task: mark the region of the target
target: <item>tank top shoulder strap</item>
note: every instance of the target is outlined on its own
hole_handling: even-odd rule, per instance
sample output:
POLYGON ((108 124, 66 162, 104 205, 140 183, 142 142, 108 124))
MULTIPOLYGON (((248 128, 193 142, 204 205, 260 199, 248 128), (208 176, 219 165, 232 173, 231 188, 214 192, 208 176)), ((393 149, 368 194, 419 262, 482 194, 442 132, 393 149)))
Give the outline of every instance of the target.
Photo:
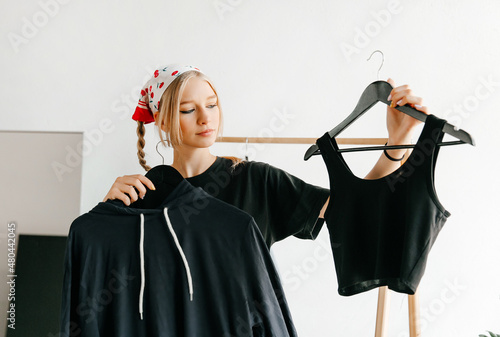
POLYGON ((350 178, 352 174, 338 151, 338 145, 335 139, 332 139, 327 131, 323 136, 319 138, 316 142, 321 152, 321 154, 325 163, 330 177, 330 181, 336 181, 342 179, 350 178))
POLYGON ((416 170, 418 175, 422 176, 427 185, 429 196, 434 202, 437 207, 448 217, 449 213, 440 202, 435 190, 434 177, 435 168, 440 147, 438 144, 441 142, 444 136, 443 128, 446 122, 446 120, 437 117, 433 115, 428 115, 424 127, 413 152, 408 160, 410 162, 404 164, 416 170))
POLYGON ((424 161, 429 165, 424 165, 424 174, 429 174, 428 170, 434 168, 435 163, 439 150, 439 146, 436 144, 440 143, 444 136, 443 127, 446 121, 433 115, 428 115, 423 129, 416 144, 412 154, 409 158, 417 162, 424 161))
POLYGON ((425 148, 431 148, 431 144, 433 148, 443 139, 444 133, 442 130, 446 120, 441 119, 431 114, 427 116, 423 130, 421 135, 418 140, 421 141, 419 145, 425 148))

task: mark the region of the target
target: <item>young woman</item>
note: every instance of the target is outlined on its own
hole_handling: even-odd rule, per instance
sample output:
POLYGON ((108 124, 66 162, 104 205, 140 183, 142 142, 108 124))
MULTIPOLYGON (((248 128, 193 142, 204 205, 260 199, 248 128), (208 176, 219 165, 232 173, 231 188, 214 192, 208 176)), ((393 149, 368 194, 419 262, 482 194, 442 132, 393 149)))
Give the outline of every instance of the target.
MULTIPOLYGON (((308 184, 300 179, 266 163, 247 161, 232 157, 218 157, 210 153, 210 148, 222 130, 222 112, 216 89, 210 80, 197 68, 190 66, 170 65, 157 70, 141 92, 142 97, 132 119, 137 120, 138 150, 139 162, 146 171, 150 169, 144 158, 144 144, 145 124, 152 122, 158 129, 162 142, 173 148, 173 163, 170 165, 195 187, 201 187, 209 194, 241 209, 253 216, 263 235, 268 246, 291 235, 301 238, 314 239, 319 233, 329 198, 329 190, 308 184)), ((414 96, 407 84, 393 89, 389 98, 393 102, 387 109, 388 146, 409 143, 414 129, 420 122, 396 110, 394 106, 409 104, 426 113, 428 108, 422 106, 422 98, 414 96)), ((149 189, 154 190, 154 184, 142 174, 119 176, 103 200, 118 199, 128 206, 139 198, 143 198, 149 189)), ((395 170, 401 164, 382 154, 377 163, 365 178, 376 179, 384 176, 395 170)), ((391 158, 403 158, 405 150, 387 150, 391 158)), ((388 80, 394 87, 394 81, 388 80)))

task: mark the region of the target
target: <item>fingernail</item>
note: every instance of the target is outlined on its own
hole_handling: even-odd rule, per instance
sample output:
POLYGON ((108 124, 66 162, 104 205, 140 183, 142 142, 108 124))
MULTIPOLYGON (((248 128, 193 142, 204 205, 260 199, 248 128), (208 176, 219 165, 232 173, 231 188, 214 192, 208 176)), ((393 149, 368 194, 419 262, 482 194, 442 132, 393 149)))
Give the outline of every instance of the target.
POLYGON ((151 189, 152 190, 156 190, 155 186, 153 185, 151 189))
POLYGON ((402 101, 403 100, 399 100, 396 104, 396 105, 400 105, 402 101))
POLYGON ((391 101, 392 97, 392 95, 390 94, 387 99, 389 101, 391 101))
POLYGON ((141 200, 142 198, 143 200, 145 195, 140 196, 141 200))
POLYGON ((415 106, 414 104, 415 108, 422 108, 422 106, 420 105, 415 104, 415 106))

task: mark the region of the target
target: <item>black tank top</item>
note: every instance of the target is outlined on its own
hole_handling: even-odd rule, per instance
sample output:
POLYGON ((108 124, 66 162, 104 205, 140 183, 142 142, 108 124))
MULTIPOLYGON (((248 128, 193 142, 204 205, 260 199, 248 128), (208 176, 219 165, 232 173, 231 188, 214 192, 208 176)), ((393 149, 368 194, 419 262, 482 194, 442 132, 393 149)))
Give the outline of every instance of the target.
POLYGON ((409 294, 414 294, 424 272, 428 254, 449 214, 439 202, 434 187, 434 170, 439 149, 437 145, 443 137, 442 129, 446 121, 429 114, 415 147, 405 163, 391 174, 379 179, 368 180, 359 178, 352 173, 338 149, 337 143, 327 133, 316 141, 327 167, 330 181, 330 201, 324 216, 328 227, 338 281, 338 291, 340 295, 348 296, 386 285, 394 291, 409 294))

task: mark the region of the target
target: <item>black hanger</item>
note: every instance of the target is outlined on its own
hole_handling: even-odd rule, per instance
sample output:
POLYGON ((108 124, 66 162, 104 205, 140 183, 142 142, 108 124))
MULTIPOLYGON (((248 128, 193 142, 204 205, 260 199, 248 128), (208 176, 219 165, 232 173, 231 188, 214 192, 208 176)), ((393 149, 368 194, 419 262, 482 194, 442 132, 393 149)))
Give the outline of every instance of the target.
POLYGON ((139 199, 130 205, 131 207, 138 208, 155 208, 162 204, 171 192, 176 188, 178 184, 184 180, 183 176, 173 167, 164 164, 164 158, 158 148, 159 144, 163 141, 159 141, 156 146, 157 153, 162 157, 162 165, 155 166, 148 171, 145 176, 152 181, 155 187, 155 190, 149 190, 147 187, 147 192, 144 197, 144 199, 139 199))
MULTIPOLYGON (((386 100, 393 88, 391 84, 385 81, 375 81, 366 88, 360 98, 353 112, 337 126, 328 132, 330 137, 334 138, 361 116, 369 109, 378 102, 382 102, 390 106, 390 101, 386 100)), ((443 128, 444 132, 453 136, 460 140, 439 143, 440 146, 445 145, 470 144, 475 145, 473 138, 465 131, 459 129, 448 123, 446 123, 443 128)), ((340 149, 339 152, 363 151, 372 150, 412 148, 416 145, 393 145, 391 146, 377 146, 354 148, 344 149, 340 149)), ((406 114, 423 122, 425 122, 427 115, 424 113, 413 108, 408 104, 403 106, 396 106, 396 109, 406 114)), ((304 160, 308 160, 311 156, 321 154, 318 146, 314 143, 306 152, 304 156, 304 160)))
POLYGON ((158 165, 148 171, 145 176, 152 181, 156 189, 154 190, 147 189, 147 193, 145 194, 144 199, 139 199, 130 205, 130 207, 137 208, 144 208, 146 209, 155 208, 162 204, 163 202, 168 196, 177 186, 180 182, 184 180, 183 176, 174 168, 168 165, 158 165))

